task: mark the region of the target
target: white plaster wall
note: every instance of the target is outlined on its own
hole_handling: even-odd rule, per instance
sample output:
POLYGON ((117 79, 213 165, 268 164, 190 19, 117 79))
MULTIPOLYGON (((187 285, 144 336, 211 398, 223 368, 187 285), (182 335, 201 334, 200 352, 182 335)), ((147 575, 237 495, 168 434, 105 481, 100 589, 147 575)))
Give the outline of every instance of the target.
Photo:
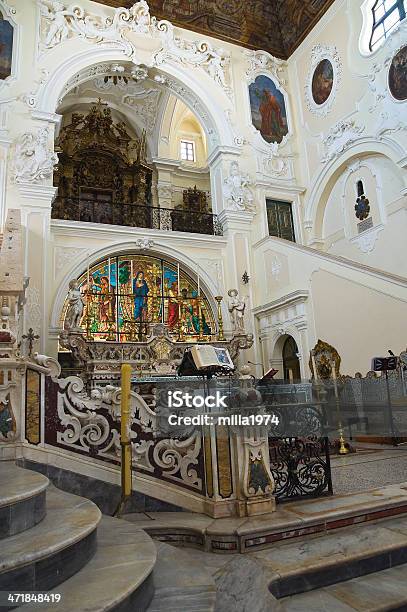
MULTIPOLYGON (((104 45, 84 37, 72 36, 41 55, 38 44, 41 37, 38 4, 33 0, 15 1, 13 19, 19 32, 15 78, 0 88, 0 209, 21 208, 26 240, 26 274, 31 277, 27 321, 41 333, 41 350, 55 351, 56 313, 71 275, 82 272, 88 260, 119 248, 131 250, 137 237, 151 237, 160 251, 178 258, 192 270, 198 261, 208 290, 212 295, 236 286, 248 301, 247 329, 254 331, 255 320, 250 311, 297 291, 306 290, 304 351, 315 344, 319 331, 315 303, 324 310, 327 322, 320 332, 335 326, 335 316, 322 283, 313 282, 313 275, 320 270, 347 283, 347 291, 356 304, 364 294, 367 304, 373 294, 388 296, 404 304, 406 286, 390 274, 405 274, 405 255, 407 136, 404 105, 391 100, 386 83, 388 66, 393 54, 406 38, 406 26, 401 27, 373 56, 364 56, 358 47, 362 23, 361 0, 337 0, 288 61, 283 63, 263 53, 256 53, 205 36, 215 50, 222 47, 230 56, 223 85, 214 79, 202 65, 170 58, 155 66, 154 57, 163 41, 135 31, 118 36, 112 45, 104 45), (69 222, 50 222, 50 208, 54 191, 51 177, 25 186, 12 181, 16 139, 26 131, 36 133, 40 127, 50 126, 49 148, 60 119, 55 113, 67 81, 92 65, 128 61, 145 64, 166 81, 168 87, 196 117, 202 127, 208 166, 213 210, 224 215, 225 238, 123 228, 79 226, 69 222), (366 156, 373 162, 377 192, 375 201, 373 181, 369 186, 368 198, 375 204, 375 222, 384 224, 371 251, 364 253, 352 241, 341 201, 347 168, 366 156), (267 144, 251 125, 248 86, 258 74, 269 74, 285 93, 290 129, 287 139, 278 147, 267 144), (341 76, 334 99, 326 114, 316 116, 307 103, 306 88, 309 80, 311 56, 317 45, 334 48, 341 76), (265 197, 292 201, 297 242, 328 252, 328 256, 268 237, 265 197), (233 160, 238 161, 241 173, 248 176, 256 207, 256 215, 229 211, 223 188, 233 160), (124 39, 134 43, 135 55, 130 59, 120 46, 124 39), (246 270, 251 278, 248 286, 243 285, 241 277, 246 270), (357 262, 353 265, 334 258, 339 255, 357 262), (370 272, 368 267, 379 268, 388 273, 370 272)), ((171 159, 170 142, 157 144, 161 178, 180 188, 188 185, 171 159)), ((354 346, 352 330, 343 330, 343 351, 358 355, 364 364, 372 347, 354 346)), ((189 175, 192 187, 209 188, 208 171, 200 165, 189 175)), ((111 17, 114 9, 85 0, 80 4, 88 14, 111 17)), ((365 320, 364 335, 378 337, 377 344, 386 347, 385 332, 376 330, 375 321, 365 320)), ((404 322, 401 308, 394 309, 391 325, 403 338, 404 322)), ((177 34, 185 41, 201 41, 202 36, 177 28, 177 34)), ((157 134, 171 132, 171 117, 164 113, 157 134)), ((364 369, 350 361, 349 369, 364 369)), ((379 297, 374 305, 385 308, 379 297)), ((225 308, 226 330, 230 321, 225 308)), ((257 360, 261 351, 256 339, 257 360)))

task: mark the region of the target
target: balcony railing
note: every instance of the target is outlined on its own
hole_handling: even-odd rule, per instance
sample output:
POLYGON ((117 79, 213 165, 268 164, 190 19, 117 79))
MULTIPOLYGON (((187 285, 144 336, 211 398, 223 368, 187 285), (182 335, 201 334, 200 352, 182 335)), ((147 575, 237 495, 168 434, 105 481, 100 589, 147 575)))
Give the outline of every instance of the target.
POLYGON ((202 212, 189 209, 172 209, 155 207, 146 205, 130 204, 58 197, 55 201, 52 208, 52 218, 59 219, 134 227, 215 235, 219 236, 223 235, 223 229, 217 215, 207 212, 202 212))

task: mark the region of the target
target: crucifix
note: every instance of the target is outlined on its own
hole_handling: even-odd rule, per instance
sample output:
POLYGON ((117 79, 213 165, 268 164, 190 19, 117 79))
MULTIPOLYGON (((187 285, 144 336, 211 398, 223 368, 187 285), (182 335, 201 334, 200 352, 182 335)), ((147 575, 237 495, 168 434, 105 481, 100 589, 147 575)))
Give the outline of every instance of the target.
POLYGON ((30 327, 26 336, 26 334, 22 335, 22 339, 28 341, 29 355, 31 358, 32 354, 33 346, 34 342, 40 338, 40 336, 39 335, 35 335, 34 332, 33 328, 30 327))

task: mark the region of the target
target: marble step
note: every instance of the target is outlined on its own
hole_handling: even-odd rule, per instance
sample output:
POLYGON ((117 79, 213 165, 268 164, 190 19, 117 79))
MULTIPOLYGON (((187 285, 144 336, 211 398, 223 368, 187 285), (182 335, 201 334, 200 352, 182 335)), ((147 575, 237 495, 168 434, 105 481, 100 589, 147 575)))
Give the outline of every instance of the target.
POLYGON ((101 514, 97 506, 88 500, 77 496, 63 492, 50 486, 47 491, 47 513, 44 519, 32 528, 2 540, 0 551, 0 590, 48 590, 68 578, 84 566, 92 557, 96 550, 96 533, 101 514))
POLYGON ((400 517, 366 525, 355 526, 321 535, 302 538, 293 543, 279 544, 270 549, 250 554, 251 558, 259 562, 267 569, 270 579, 270 591, 277 599, 352 579, 407 563, 407 517, 400 517))
POLYGON ((42 520, 46 513, 46 490, 49 484, 48 478, 38 473, 17 467, 13 461, 0 461, 0 540, 31 528, 42 520))
MULTIPOLYGON (((156 561, 156 547, 151 538, 144 531, 124 521, 103 515, 97 530, 97 550, 94 556, 81 570, 53 589, 50 593, 61 594, 61 601, 57 604, 42 605, 40 610, 51 612, 105 612, 109 611, 122 612, 145 612, 152 598, 154 590, 152 571, 156 561)), ((25 612, 26 606, 16 609, 25 612)))
POLYGON ((157 550, 157 562, 153 573, 155 588, 154 596, 147 612, 211 612, 215 611, 216 593, 216 586, 213 578, 201 563, 191 559, 188 553, 165 543, 156 542, 157 550))
POLYGON ((308 592, 284 598, 279 601, 283 612, 325 612, 329 610, 337 612, 390 612, 407 610, 407 564, 395 567, 308 592))

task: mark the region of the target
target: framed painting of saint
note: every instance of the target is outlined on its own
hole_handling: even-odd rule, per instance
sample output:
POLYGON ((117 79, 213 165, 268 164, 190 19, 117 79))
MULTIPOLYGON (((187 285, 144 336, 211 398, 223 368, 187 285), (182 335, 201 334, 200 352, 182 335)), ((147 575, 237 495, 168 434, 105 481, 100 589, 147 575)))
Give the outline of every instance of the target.
POLYGON ((398 101, 403 101, 407 100, 407 46, 404 46, 395 54, 391 62, 388 75, 388 83, 391 94, 398 101))
POLYGON ((283 93, 277 86, 272 79, 265 75, 259 75, 249 87, 250 106, 252 123, 267 143, 281 143, 283 139, 289 132, 286 106, 283 93))
POLYGON ((329 60, 325 58, 320 61, 316 67, 312 77, 311 89, 313 101, 318 105, 324 104, 328 99, 332 91, 334 80, 334 72, 332 64, 329 60))
POLYGON ((0 81, 3 81, 12 75, 13 51, 14 28, 4 17, 0 10, 0 81))

